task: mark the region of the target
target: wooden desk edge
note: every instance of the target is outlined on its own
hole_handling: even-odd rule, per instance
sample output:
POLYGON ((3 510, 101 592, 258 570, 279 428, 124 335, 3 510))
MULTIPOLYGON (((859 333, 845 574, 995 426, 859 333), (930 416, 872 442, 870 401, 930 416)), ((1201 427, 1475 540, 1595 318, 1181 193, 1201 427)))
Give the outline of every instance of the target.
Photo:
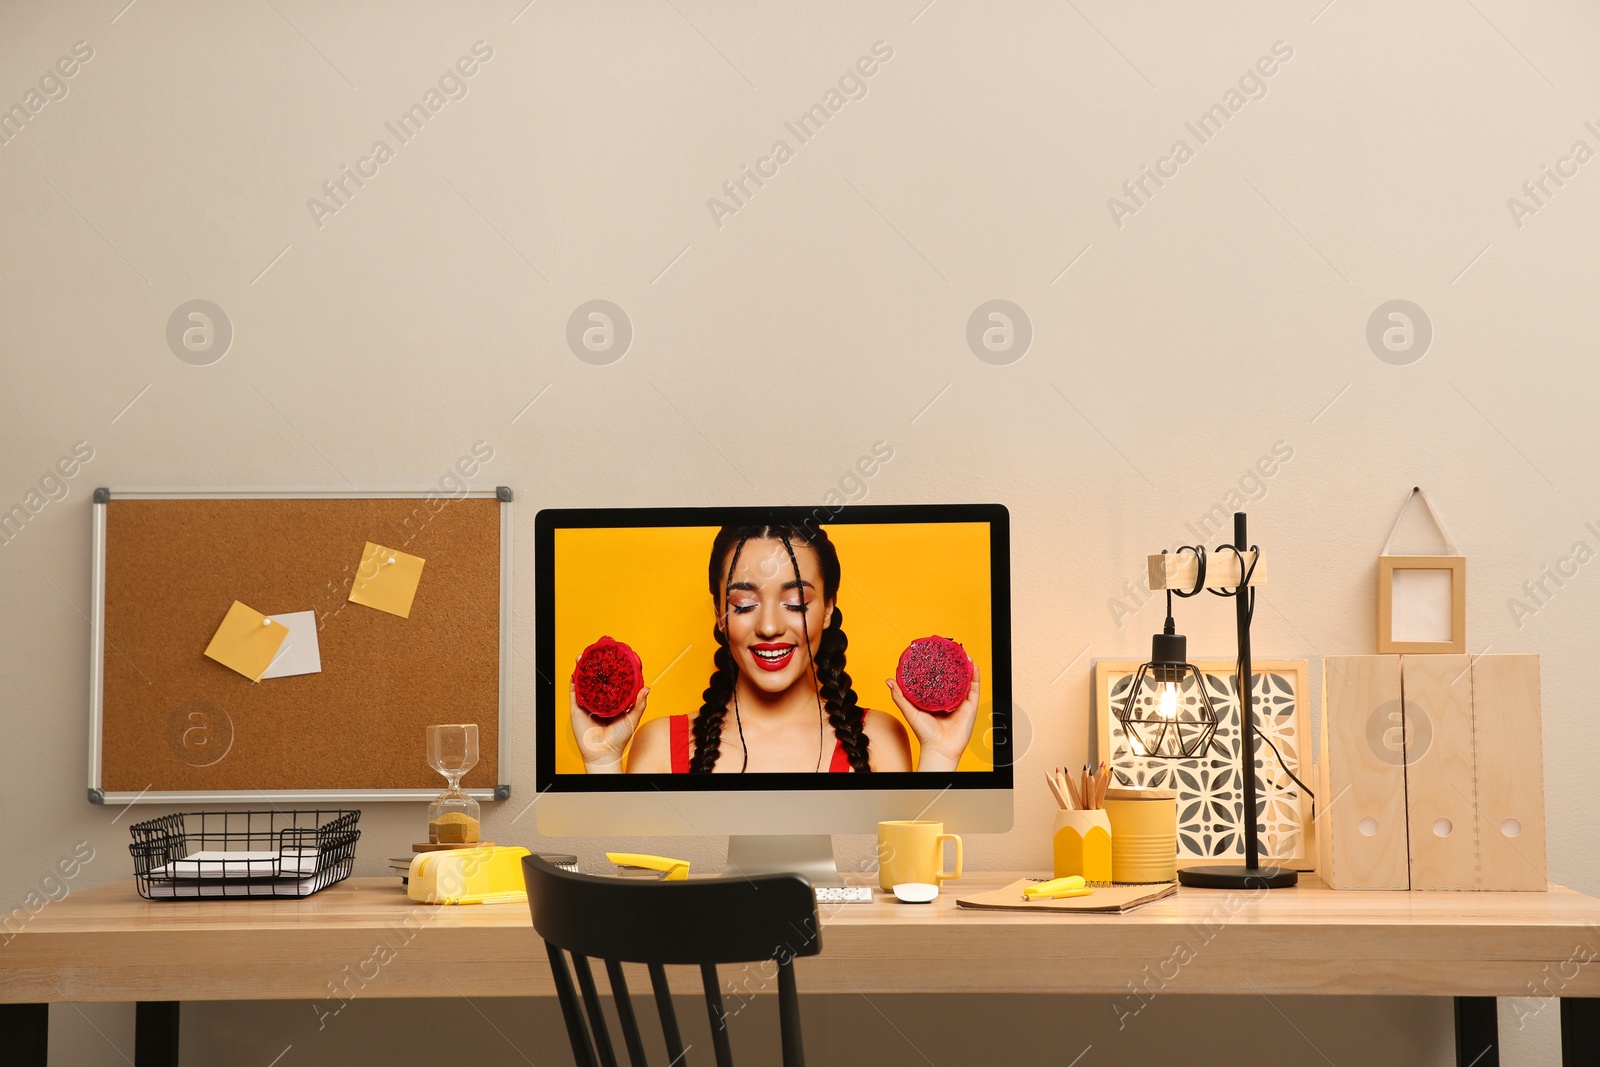
MULTIPOLYGON (((1549 893, 1336 893, 1312 879, 1299 889, 1243 896, 1230 912, 1227 892, 1190 890, 1125 916, 1044 915, 960 909, 951 890, 932 908, 883 903, 822 906, 824 955, 799 961, 800 988, 808 994, 1059 993, 1121 996, 1136 992, 1373 995, 1600 996, 1600 969, 1573 962, 1600 956, 1600 901, 1555 885, 1549 893)), ((555 995, 542 949, 523 904, 441 909, 409 902, 390 878, 361 878, 302 901, 146 902, 124 881, 86 889, 46 907, 18 932, 0 932, 0 1002, 297 999, 555 995), (150 923, 164 913, 172 923, 150 923)), ((964 880, 968 893, 1006 884, 1022 875, 976 871, 964 880)), ((749 987, 752 968, 727 967, 723 975, 731 993, 749 987)), ((694 992, 697 975, 674 974, 674 988, 694 992)))

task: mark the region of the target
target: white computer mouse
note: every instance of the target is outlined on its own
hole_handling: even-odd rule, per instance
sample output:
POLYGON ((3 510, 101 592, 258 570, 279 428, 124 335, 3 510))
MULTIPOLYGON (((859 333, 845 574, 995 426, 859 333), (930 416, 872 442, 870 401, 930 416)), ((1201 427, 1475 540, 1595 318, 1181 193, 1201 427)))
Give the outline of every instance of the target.
POLYGON ((908 882, 894 885, 892 890, 897 899, 903 903, 920 904, 929 903, 938 897, 940 890, 938 884, 917 882, 908 882))

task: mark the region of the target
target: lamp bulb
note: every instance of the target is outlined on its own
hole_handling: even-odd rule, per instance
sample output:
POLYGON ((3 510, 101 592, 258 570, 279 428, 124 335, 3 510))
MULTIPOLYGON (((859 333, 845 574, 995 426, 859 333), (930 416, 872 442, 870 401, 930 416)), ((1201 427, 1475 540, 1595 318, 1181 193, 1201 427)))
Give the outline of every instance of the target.
POLYGON ((1159 695, 1159 712, 1162 717, 1169 719, 1175 719, 1178 705, 1178 690, 1176 684, 1169 681, 1162 684, 1159 695))

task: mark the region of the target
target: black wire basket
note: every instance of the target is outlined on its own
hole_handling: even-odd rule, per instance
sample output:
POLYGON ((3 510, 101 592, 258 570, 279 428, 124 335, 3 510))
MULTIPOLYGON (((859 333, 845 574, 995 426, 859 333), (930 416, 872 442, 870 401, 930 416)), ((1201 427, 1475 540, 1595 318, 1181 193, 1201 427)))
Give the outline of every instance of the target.
POLYGON ((136 885, 141 897, 153 900, 179 900, 253 898, 296 898, 308 896, 351 875, 360 810, 318 810, 224 812, 214 811, 175 813, 130 826, 136 885))

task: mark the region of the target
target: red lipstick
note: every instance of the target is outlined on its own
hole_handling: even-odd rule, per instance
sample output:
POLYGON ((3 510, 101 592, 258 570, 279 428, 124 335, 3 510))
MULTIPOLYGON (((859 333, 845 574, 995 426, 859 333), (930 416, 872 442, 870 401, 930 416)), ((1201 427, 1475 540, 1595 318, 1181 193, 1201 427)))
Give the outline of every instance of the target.
POLYGON ((796 645, 788 644, 759 643, 751 646, 756 665, 763 670, 771 672, 782 670, 792 660, 796 645))

